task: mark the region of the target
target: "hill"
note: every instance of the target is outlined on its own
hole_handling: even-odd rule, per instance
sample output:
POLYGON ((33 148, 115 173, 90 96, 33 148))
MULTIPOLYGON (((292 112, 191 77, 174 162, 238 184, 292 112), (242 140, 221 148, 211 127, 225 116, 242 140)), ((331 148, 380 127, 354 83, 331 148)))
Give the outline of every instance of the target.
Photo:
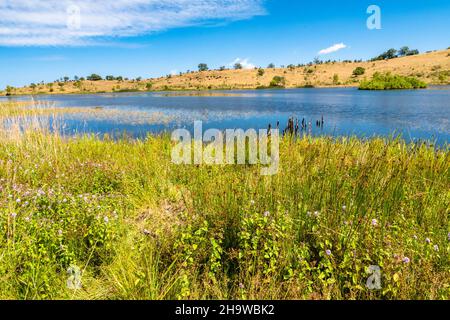
POLYGON ((109 92, 181 90, 219 90, 242 89, 254 89, 268 87, 272 85, 290 88, 305 87, 323 87, 358 86, 360 82, 371 77, 377 72, 383 73, 388 72, 404 76, 413 76, 426 83, 441 85, 450 84, 450 49, 435 51, 417 55, 396 58, 388 60, 359 62, 332 62, 302 66, 292 66, 288 68, 278 68, 231 70, 215 70, 199 72, 191 72, 178 75, 149 79, 130 80, 70 81, 64 81, 10 89, 1 92, 2 95, 41 94, 88 93, 109 92), (364 73, 359 75, 353 74, 357 68, 364 73), (272 83, 276 76, 279 81, 272 83))

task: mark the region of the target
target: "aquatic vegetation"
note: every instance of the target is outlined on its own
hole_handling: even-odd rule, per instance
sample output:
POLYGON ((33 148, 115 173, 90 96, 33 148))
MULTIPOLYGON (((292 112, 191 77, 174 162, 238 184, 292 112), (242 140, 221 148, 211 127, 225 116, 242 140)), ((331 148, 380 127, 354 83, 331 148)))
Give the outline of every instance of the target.
POLYGON ((318 298, 323 299, 450 299, 449 187, 450 161, 448 147, 437 149, 426 144, 408 145, 402 140, 344 138, 340 139, 304 137, 296 141, 286 137, 280 144, 281 167, 278 175, 270 177, 259 176, 259 166, 186 166, 172 164, 170 154, 173 144, 168 136, 149 136, 143 140, 100 140, 92 136, 65 138, 42 128, 16 133, 1 129, 0 139, 0 298, 39 299, 298 299, 318 298), (380 266, 382 289, 372 290, 366 286, 370 266, 380 266), (67 285, 69 273, 79 269, 81 288, 77 289, 67 285))

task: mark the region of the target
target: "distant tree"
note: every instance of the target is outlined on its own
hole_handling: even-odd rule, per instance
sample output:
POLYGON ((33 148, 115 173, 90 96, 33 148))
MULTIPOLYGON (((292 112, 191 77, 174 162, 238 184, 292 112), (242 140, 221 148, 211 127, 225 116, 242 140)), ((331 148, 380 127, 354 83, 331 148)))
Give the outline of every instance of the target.
POLYGON ((270 69, 274 69, 275 68, 275 64, 271 63, 268 65, 269 70, 270 69))
POLYGON ((258 71, 258 76, 260 76, 260 77, 264 75, 265 74, 265 70, 261 68, 259 68, 258 71))
POLYGON ((354 69, 353 74, 355 76, 360 76, 365 74, 365 68, 361 67, 356 67, 358 68, 354 69))
POLYGON ((63 78, 64 82, 67 82, 71 79, 67 76, 66 76, 63 78))
POLYGON ((377 57, 373 58, 372 61, 381 60, 386 60, 393 59, 397 57, 397 50, 392 48, 383 53, 377 57))
POLYGON ((136 80, 138 82, 140 82, 142 79, 142 77, 137 77, 136 80))
POLYGON ((103 79, 100 75, 96 74, 92 74, 86 78, 88 79, 86 80, 93 81, 99 81, 103 79))
POLYGON ((234 69, 236 70, 240 70, 244 68, 243 67, 241 63, 237 63, 234 65, 234 69))
POLYGON ((226 67, 225 66, 221 66, 219 69, 219 71, 225 71, 226 69, 226 67))
POLYGON ((419 54, 419 50, 415 49, 414 50, 410 50, 408 46, 403 46, 405 47, 400 48, 398 52, 398 55, 401 56, 410 56, 419 54))
POLYGON ((321 60, 317 57, 315 57, 313 61, 313 64, 317 64, 316 65, 324 63, 321 61, 323 60, 321 60))
POLYGON ((408 46, 403 46, 403 47, 399 49, 398 54, 400 56, 406 56, 409 52, 410 50, 408 46))
POLYGON ((151 82, 148 82, 146 85, 146 89, 149 91, 152 89, 153 85, 151 82))
POLYGON ((123 77, 121 76, 119 76, 114 79, 118 81, 123 81, 123 77))
POLYGON ((406 55, 409 56, 416 55, 420 53, 419 50, 415 49, 414 50, 410 50, 409 53, 408 51, 406 55))
POLYGON ((111 75, 109 75, 104 78, 108 81, 112 81, 115 80, 115 77, 111 75))
POLYGON ((209 70, 208 65, 204 63, 200 63, 198 66, 198 70, 201 72, 207 71, 209 70))
POLYGON ((78 81, 79 79, 79 77, 75 75, 74 78, 75 81, 78 81))
POLYGON ((85 81, 85 78, 84 77, 80 77, 79 80, 80 81, 85 81))
POLYGON ((11 95, 14 90, 14 87, 8 85, 6 88, 6 95, 9 96, 11 95))

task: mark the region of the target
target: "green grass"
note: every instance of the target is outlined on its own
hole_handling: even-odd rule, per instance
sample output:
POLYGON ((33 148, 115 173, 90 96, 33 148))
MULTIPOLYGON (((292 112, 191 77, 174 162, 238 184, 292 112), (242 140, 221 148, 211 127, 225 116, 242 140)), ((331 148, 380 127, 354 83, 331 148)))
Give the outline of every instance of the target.
POLYGON ((397 75, 393 75, 389 73, 382 74, 377 72, 373 76, 371 80, 365 80, 360 83, 359 90, 385 90, 408 89, 422 89, 427 88, 427 84, 424 82, 414 77, 408 77, 397 75))
POLYGON ((303 138, 297 141, 283 140, 280 147, 281 168, 278 176, 262 177, 258 166, 179 166, 171 163, 170 154, 172 143, 168 137, 149 137, 143 141, 123 139, 116 141, 91 137, 66 138, 41 130, 32 130, 25 133, 0 132, 0 299, 449 299, 450 243, 449 239, 450 163, 448 148, 438 150, 425 145, 407 145, 402 140, 303 138), (379 265, 382 271, 382 289, 373 291, 366 289, 367 269, 372 265, 379 265), (67 289, 67 270, 72 264, 83 271, 81 290, 67 289))

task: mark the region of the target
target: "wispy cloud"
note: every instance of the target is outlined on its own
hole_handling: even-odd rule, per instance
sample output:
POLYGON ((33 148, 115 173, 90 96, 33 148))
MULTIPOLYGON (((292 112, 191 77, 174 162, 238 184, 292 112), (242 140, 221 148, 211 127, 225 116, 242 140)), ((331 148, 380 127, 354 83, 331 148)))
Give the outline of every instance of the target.
POLYGON ((255 65, 251 63, 250 63, 248 58, 246 59, 236 58, 236 59, 228 65, 231 66, 231 67, 238 63, 241 64, 244 69, 254 69, 255 67, 255 65))
POLYGON ((75 1, 65 0, 1 0, 0 5, 0 46, 77 46, 92 45, 111 42, 111 38, 132 37, 175 28, 199 25, 206 25, 248 19, 255 16, 266 14, 261 0, 113 0, 79 0, 75 1))
POLYGON ((317 53, 320 55, 324 55, 339 51, 340 50, 348 47, 343 43, 337 43, 339 44, 334 44, 334 45, 328 48, 322 50, 317 53))
POLYGON ((64 61, 66 60, 66 57, 58 55, 51 55, 47 56, 39 56, 31 58, 31 60, 36 61, 47 62, 64 61))

